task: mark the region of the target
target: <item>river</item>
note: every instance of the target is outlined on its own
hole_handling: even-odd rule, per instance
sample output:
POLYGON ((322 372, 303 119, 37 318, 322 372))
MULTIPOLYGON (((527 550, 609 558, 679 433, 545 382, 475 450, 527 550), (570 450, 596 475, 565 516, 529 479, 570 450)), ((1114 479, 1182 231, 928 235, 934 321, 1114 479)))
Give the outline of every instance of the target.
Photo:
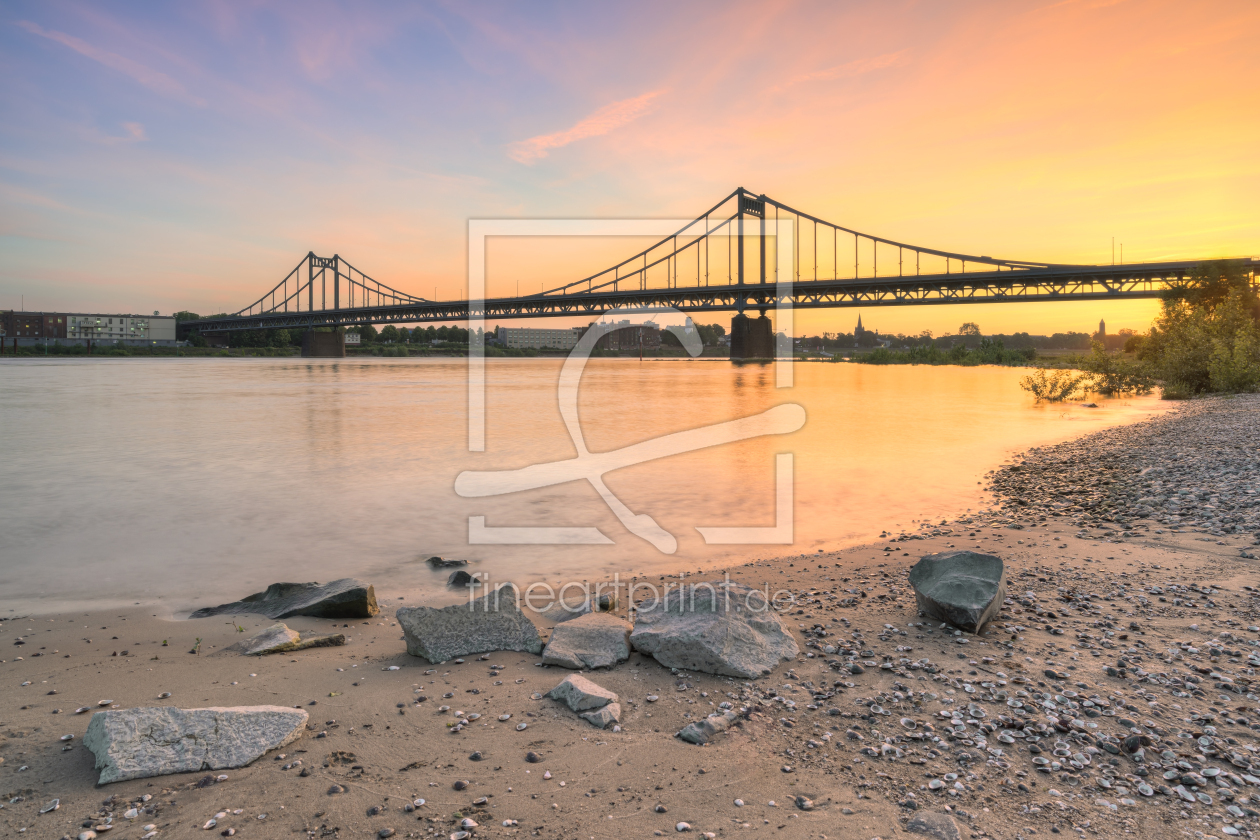
POLYGON ((359 577, 375 583, 380 601, 452 601, 444 577, 422 561, 432 555, 469 559, 493 581, 564 581, 711 569, 738 560, 839 548, 984 506, 983 476, 1020 450, 1067 439, 1164 410, 1155 397, 1099 401, 1099 407, 1037 405, 1016 385, 1023 371, 1013 369, 797 363, 792 388, 775 388, 773 368, 714 361, 591 360, 582 381, 578 407, 587 446, 597 453, 753 414, 787 402, 804 407, 805 425, 793 433, 763 436, 621 467, 604 475, 607 487, 633 514, 647 514, 678 542, 672 555, 629 532, 586 480, 484 498, 463 498, 453 488, 460 472, 519 468, 576 456, 557 403, 558 359, 488 359, 485 452, 468 452, 467 365, 463 359, 30 359, 0 363, 0 615, 150 603, 169 615, 242 597, 273 582, 359 577), (776 525, 775 462, 778 453, 792 453, 791 545, 707 545, 696 528, 776 525), (492 527, 597 528, 609 541, 600 545, 469 545, 470 517, 492 527))

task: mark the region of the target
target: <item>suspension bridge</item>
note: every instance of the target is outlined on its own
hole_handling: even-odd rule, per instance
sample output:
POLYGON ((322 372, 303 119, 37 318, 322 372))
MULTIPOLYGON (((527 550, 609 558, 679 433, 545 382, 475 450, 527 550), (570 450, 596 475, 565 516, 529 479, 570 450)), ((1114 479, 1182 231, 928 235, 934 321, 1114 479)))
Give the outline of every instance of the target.
MULTIPOLYGON (((916 305, 1154 298, 1188 279, 1201 260, 1101 265, 1059 264, 951 252, 888 239, 837 225, 741 187, 668 237, 598 273, 533 294, 470 300, 431 300, 404 293, 370 277, 339 256, 321 257, 309 252, 287 276, 254 303, 234 313, 180 324, 181 336, 191 331, 204 333, 275 328, 302 329, 361 325, 583 316, 596 318, 610 310, 671 308, 689 313, 732 312, 732 358, 773 355, 768 310, 784 304, 799 309, 916 305), (790 251, 778 252, 780 240, 791 240, 790 251), (788 224, 791 237, 775 236, 788 224), (761 314, 754 320, 744 314, 752 309, 761 314)), ((1260 261, 1249 257, 1237 260, 1256 283, 1260 261)))

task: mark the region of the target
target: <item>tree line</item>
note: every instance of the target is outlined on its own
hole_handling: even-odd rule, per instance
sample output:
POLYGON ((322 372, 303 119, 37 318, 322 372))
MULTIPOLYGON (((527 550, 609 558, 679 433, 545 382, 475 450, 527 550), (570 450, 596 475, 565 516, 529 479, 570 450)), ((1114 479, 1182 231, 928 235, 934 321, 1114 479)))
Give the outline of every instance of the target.
POLYGON ((1187 280, 1170 287, 1162 296, 1160 313, 1147 333, 1129 335, 1123 349, 1134 356, 1133 360, 1108 352, 1106 347, 1096 341, 1089 356, 1075 357, 1069 363, 1077 370, 1037 371, 1020 384, 1040 400, 1059 401, 1089 394, 1145 394, 1159 387, 1165 399, 1186 398, 1209 393, 1239 393, 1260 391, 1260 295, 1252 284, 1250 273, 1238 262, 1216 261, 1199 265, 1187 280))

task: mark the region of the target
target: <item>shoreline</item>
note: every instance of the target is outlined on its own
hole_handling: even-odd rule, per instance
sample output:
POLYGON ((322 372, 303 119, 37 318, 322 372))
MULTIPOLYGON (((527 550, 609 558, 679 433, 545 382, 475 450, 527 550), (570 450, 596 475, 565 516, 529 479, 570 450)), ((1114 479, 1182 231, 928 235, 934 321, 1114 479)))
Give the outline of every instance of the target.
MULTIPOLYGON (((722 837, 747 832, 797 837, 907 838, 910 819, 928 812, 945 815, 966 836, 1003 838, 1046 834, 1225 837, 1260 829, 1260 700, 1252 684, 1260 659, 1259 596, 1254 528, 1260 464, 1257 397, 1195 401, 1175 411, 1024 453, 992 476, 999 503, 989 510, 841 550, 728 564, 733 580, 791 590, 798 602, 783 618, 802 651, 765 678, 748 681, 666 669, 639 652, 614 669, 582 673, 623 697, 622 732, 596 731, 558 703, 532 699, 571 673, 528 654, 500 652, 435 666, 406 653, 393 613, 399 596, 378 587, 381 614, 369 621, 287 620, 296 631, 347 633, 347 645, 258 658, 221 652, 241 638, 229 616, 169 622, 143 607, 0 621, 0 776, 8 793, 0 822, 13 836, 73 837, 112 814, 117 837, 191 837, 216 813, 241 836, 367 837, 392 827, 400 837, 448 837, 465 816, 480 822, 475 837, 672 836, 679 821, 722 837), (119 707, 274 704, 307 708, 313 728, 286 749, 288 771, 270 754, 202 789, 200 772, 95 786, 92 756, 80 743, 90 715, 71 714, 106 698, 119 707), (1007 563, 1008 602, 982 636, 955 636, 919 618, 904 573, 922 555, 956 548, 995 552, 1007 563), (683 743, 673 733, 725 699, 751 712, 704 748, 683 743), (482 723, 451 735, 437 703, 486 713, 482 723), (1097 746, 1132 734, 1135 726, 1149 742, 1142 760, 1097 746), (525 732, 495 721, 499 712, 530 724, 525 732), (1039 770, 1034 758, 1061 763, 1056 771, 1039 770), (41 816, 36 811, 55 797, 61 808, 41 816), (810 811, 795 806, 797 795, 813 800, 810 811), (202 653, 187 653, 199 635, 202 653), (137 819, 121 816, 134 802, 137 819)), ((273 623, 260 616, 238 615, 248 633, 273 623)))

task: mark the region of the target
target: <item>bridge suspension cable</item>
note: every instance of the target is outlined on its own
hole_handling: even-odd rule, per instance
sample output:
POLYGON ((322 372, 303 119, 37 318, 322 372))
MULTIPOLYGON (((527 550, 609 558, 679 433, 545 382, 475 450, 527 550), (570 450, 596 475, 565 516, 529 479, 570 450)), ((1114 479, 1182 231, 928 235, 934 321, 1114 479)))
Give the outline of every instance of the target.
POLYGON ((327 258, 317 256, 309 251, 299 264, 281 281, 257 301, 232 315, 234 317, 243 317, 306 312, 334 311, 338 310, 424 303, 429 300, 401 292, 368 276, 337 255, 327 258))
POLYGON ((906 276, 906 254, 914 254, 914 276, 921 274, 925 256, 940 264, 943 270, 929 272, 948 274, 976 271, 1045 269, 1067 267, 1060 264, 996 258, 924 247, 869 234, 821 219, 771 198, 738 188, 680 230, 601 272, 543 291, 533 297, 651 289, 653 269, 660 269, 665 288, 683 288, 678 267, 695 263, 695 287, 709 286, 713 275, 711 237, 727 239, 725 271, 728 285, 776 282, 778 260, 766 257, 766 225, 772 207, 776 226, 786 218, 793 226, 793 282, 856 280, 906 276), (758 239, 755 280, 746 273, 746 238, 750 235, 758 239), (897 272, 879 271, 880 248, 887 254, 895 248, 897 272), (840 240, 853 240, 852 270, 840 264, 840 240), (812 248, 812 268, 808 276, 802 272, 802 248, 812 248), (831 269, 819 260, 819 245, 831 244, 831 269), (743 229, 746 219, 758 222, 758 231, 749 235, 743 229), (811 226, 806 237, 805 222, 811 226))

